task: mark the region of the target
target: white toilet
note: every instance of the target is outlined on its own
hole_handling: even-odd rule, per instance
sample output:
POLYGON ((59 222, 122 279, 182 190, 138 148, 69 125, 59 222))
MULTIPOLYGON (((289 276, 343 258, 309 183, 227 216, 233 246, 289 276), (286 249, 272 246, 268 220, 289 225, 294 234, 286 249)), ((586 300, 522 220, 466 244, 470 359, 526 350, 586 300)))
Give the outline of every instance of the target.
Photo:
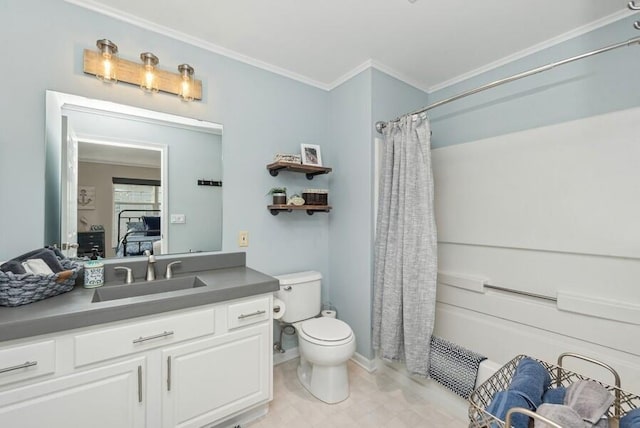
POLYGON ((321 313, 321 273, 313 271, 302 272, 276 276, 280 283, 280 289, 275 296, 283 302, 285 309, 281 321, 292 324, 298 334, 298 345, 300 356, 300 363, 297 369, 298 377, 303 386, 318 399, 331 404, 345 400, 349 395, 349 384, 347 362, 355 351, 355 337, 349 325, 335 318, 317 316, 321 313))

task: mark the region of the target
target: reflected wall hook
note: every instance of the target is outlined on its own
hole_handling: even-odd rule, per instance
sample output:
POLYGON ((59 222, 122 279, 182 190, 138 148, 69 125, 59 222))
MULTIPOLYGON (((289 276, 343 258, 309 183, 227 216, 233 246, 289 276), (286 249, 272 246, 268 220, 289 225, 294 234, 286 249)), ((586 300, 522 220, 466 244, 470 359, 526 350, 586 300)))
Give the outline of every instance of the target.
POLYGON ((633 0, 628 3, 628 8, 632 10, 640 10, 640 4, 636 5, 636 1, 634 0, 633 0))

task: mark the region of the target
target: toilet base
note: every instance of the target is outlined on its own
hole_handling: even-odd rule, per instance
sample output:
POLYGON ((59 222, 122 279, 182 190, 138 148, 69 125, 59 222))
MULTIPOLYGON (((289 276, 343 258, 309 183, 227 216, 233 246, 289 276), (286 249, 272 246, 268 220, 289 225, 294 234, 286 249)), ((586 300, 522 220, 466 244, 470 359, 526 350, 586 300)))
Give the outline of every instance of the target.
POLYGON ((349 397, 349 384, 347 362, 332 366, 324 366, 316 364, 312 364, 301 355, 297 371, 298 378, 302 385, 314 396, 324 402, 330 404, 334 404, 343 401, 349 397))

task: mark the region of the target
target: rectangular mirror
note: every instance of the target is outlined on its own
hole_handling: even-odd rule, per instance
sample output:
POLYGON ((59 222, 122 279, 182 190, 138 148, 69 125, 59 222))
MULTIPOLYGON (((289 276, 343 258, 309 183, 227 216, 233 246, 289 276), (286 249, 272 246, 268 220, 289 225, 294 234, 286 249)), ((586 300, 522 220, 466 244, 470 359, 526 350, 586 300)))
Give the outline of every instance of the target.
POLYGON ((77 243, 78 256, 87 256, 95 252, 104 257, 125 257, 139 255, 145 250, 159 254, 222 250, 222 125, 48 90, 46 98, 45 245, 55 244, 62 247, 77 243))

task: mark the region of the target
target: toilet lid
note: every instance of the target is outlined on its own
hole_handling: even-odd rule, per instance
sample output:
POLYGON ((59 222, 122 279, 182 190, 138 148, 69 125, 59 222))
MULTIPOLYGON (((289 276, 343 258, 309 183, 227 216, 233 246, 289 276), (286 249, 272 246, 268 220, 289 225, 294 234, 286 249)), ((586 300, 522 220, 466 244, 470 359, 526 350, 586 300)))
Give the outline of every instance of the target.
POLYGON ((306 335, 315 339, 325 341, 340 341, 346 339, 351 336, 352 331, 349 325, 342 321, 334 318, 320 317, 308 320, 302 323, 301 328, 306 335))

